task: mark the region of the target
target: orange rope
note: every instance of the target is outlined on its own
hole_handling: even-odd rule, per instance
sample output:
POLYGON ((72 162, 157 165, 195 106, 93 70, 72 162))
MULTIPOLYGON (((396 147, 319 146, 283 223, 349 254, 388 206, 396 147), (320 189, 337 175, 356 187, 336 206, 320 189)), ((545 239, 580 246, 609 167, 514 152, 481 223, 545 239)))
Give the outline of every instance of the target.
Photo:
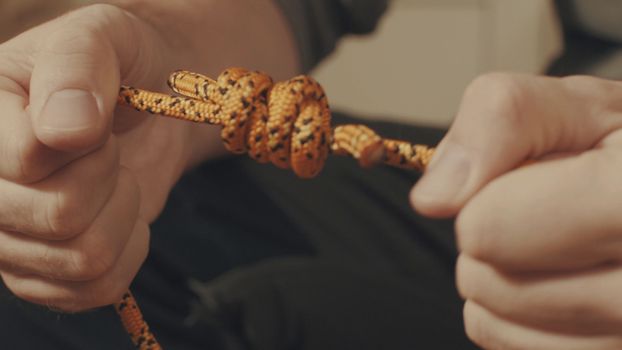
MULTIPOLYGON (((226 69, 216 80, 199 74, 180 70, 172 74, 168 85, 181 96, 174 96, 123 86, 118 97, 119 104, 130 106, 138 110, 195 122, 207 123, 222 126, 221 136, 227 149, 234 153, 248 153, 250 157, 261 163, 270 162, 281 168, 290 168, 301 178, 312 178, 320 172, 329 154, 348 155, 358 160, 360 166, 369 167, 383 162, 392 166, 423 171, 434 153, 434 149, 424 145, 413 145, 406 141, 383 139, 371 129, 363 125, 341 125, 331 129, 331 115, 327 99, 323 89, 315 80, 307 76, 299 76, 287 81, 274 84, 271 78, 263 73, 237 68, 226 69)), ((120 303, 114 305, 137 348, 141 350, 157 350, 161 349, 145 322, 133 296, 128 292, 120 303)))
POLYGON ((161 350, 161 347, 150 330, 144 319, 136 301, 132 294, 129 291, 123 295, 122 301, 114 305, 115 309, 119 315, 124 326, 136 348, 142 350, 161 350))
POLYGON ((222 126, 221 136, 227 148, 233 153, 246 153, 260 163, 270 162, 281 168, 291 168, 300 177, 309 178, 319 174, 329 153, 353 156, 364 166, 370 166, 381 162, 398 167, 422 170, 433 155, 433 149, 423 145, 412 145, 408 142, 381 138, 372 130, 362 125, 343 125, 330 129, 330 110, 322 87, 309 76, 300 76, 287 81, 274 84, 267 75, 238 68, 232 68, 225 71, 215 80, 199 74, 183 71, 174 72, 168 81, 171 88, 182 96, 172 96, 123 86, 119 96, 119 103, 133 107, 139 110, 195 122, 207 123, 222 126))

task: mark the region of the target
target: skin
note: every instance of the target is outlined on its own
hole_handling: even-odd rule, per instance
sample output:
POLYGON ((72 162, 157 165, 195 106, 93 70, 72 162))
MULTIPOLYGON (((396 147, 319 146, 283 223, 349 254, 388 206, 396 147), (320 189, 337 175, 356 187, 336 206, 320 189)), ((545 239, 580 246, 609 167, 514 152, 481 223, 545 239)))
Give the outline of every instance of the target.
POLYGON ((619 180, 622 166, 622 83, 589 77, 551 78, 521 75, 489 74, 475 80, 466 91, 455 122, 444 139, 425 176, 413 189, 411 199, 416 210, 431 217, 457 216, 456 229, 460 255, 457 265, 457 283, 460 294, 465 298, 464 317, 467 336, 484 349, 611 350, 622 348, 622 223, 619 209, 622 204, 622 187, 619 180), (527 166, 525 160, 538 160, 527 166))
POLYGON ((64 311, 75 312, 110 304, 119 300, 147 256, 150 224, 160 213, 171 188, 185 170, 197 163, 222 154, 222 148, 217 129, 141 115, 129 109, 115 109, 118 90, 121 83, 163 91, 168 73, 181 67, 212 74, 232 64, 263 70, 280 78, 292 76, 298 72, 295 46, 285 20, 270 0, 239 0, 134 1, 126 0, 84 7, 27 31, 0 46, 0 155, 0 275, 8 288, 20 298, 64 311), (235 18, 247 25, 239 26, 225 18, 235 18))
MULTIPOLYGON (((156 2, 126 0, 86 7, 35 28, 0 46, 0 106, 3 114, 0 141, 0 274, 6 285, 20 298, 61 310, 75 312, 118 301, 148 253, 149 223, 158 215, 173 184, 188 167, 221 153, 217 129, 157 118, 145 118, 127 110, 115 110, 115 100, 120 82, 162 91, 167 72, 181 67, 214 75, 230 64, 261 69, 283 79, 298 72, 294 45, 284 20, 271 2, 253 0, 156 2)), ((477 79, 466 91, 458 116, 428 171, 412 192, 413 205, 420 213, 435 217, 457 216, 457 234, 461 253, 457 268, 457 285, 466 300, 464 314, 467 335, 485 349, 622 349, 622 265, 622 220, 618 214, 622 195, 618 178, 622 172, 621 83, 586 77, 559 79, 493 73, 477 79), (521 167, 528 158, 540 162, 521 167)))

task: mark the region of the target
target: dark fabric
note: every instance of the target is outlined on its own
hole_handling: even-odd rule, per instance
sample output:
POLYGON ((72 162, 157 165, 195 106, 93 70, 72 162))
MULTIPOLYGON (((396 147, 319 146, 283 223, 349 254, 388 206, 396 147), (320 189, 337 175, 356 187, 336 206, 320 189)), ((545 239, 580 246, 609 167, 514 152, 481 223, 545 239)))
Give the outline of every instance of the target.
POLYGON ((333 51, 340 38, 348 34, 362 34, 372 32, 387 7, 388 0, 277 0, 289 21, 297 42, 300 53, 302 67, 305 72, 310 70, 326 56, 333 51))
MULTIPOLYGON (((622 46, 607 40, 597 38, 583 31, 577 31, 565 26, 564 35, 564 50, 561 56, 552 62, 547 73, 554 76, 565 76, 577 74, 593 74, 599 67, 602 63, 606 62, 609 58, 618 53, 622 46)), ((606 78, 614 79, 622 77, 622 69, 620 69, 618 76, 602 76, 606 78)))
MULTIPOLYGON (((615 9, 622 8, 622 3, 616 0, 555 0, 560 17, 564 36, 565 47, 561 56, 551 64, 548 73, 555 76, 564 76, 576 74, 595 74, 601 64, 607 62, 610 58, 619 53, 622 48, 622 12, 615 9), (607 13, 606 19, 600 14, 607 13)), ((597 74, 605 78, 616 79, 622 78, 622 69, 610 71, 606 75, 597 74)))
MULTIPOLYGON (((461 321, 461 302, 455 292, 453 269, 456 255, 451 222, 427 220, 417 215, 409 208, 408 191, 417 178, 417 173, 381 167, 364 172, 350 159, 332 159, 318 178, 310 181, 296 179, 291 173, 239 157, 208 163, 187 174, 174 189, 162 215, 152 226, 152 250, 132 287, 154 331, 167 350, 221 349, 225 350, 296 349, 474 349, 465 337, 461 321)), ((2 289, 0 300, 0 328, 4 346, 14 350, 37 349, 67 350, 80 349, 132 349, 111 308, 75 315, 63 315, 21 302, 2 289)), ((439 140, 441 131, 388 124, 375 124, 385 135, 433 144, 439 140)), ((350 121, 339 116, 335 123, 350 121)))
POLYGON ((560 15, 565 27, 574 31, 578 31, 597 38, 622 44, 622 3, 618 0, 556 0, 560 15))

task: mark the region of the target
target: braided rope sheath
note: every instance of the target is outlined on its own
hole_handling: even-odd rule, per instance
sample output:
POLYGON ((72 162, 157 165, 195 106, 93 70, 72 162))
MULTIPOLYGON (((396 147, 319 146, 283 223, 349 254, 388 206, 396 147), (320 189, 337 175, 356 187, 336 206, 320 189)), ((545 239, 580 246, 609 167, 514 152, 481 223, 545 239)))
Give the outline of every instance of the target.
POLYGON ((121 301, 114 306, 121 319, 123 325, 137 349, 142 350, 161 350, 161 347, 150 330, 144 319, 136 301, 132 294, 128 291, 124 295, 121 301))
POLYGON ((364 168, 383 162, 389 165, 403 168, 423 170, 433 153, 433 149, 423 145, 413 145, 404 141, 383 139, 372 130, 362 125, 341 125, 332 130, 330 124, 330 110, 323 88, 309 76, 299 76, 287 81, 274 84, 269 76, 258 72, 252 72, 239 68, 232 68, 225 71, 215 80, 199 74, 183 71, 174 72, 169 79, 169 86, 182 96, 172 96, 123 86, 119 96, 119 102, 139 110, 185 120, 223 126, 221 135, 227 149, 235 153, 248 153, 250 157, 261 163, 271 162, 282 169, 291 168, 301 178, 311 178, 320 172, 329 153, 353 156, 364 168))
MULTIPOLYGON (((174 96, 123 86, 120 91, 118 103, 138 110, 185 120, 222 126, 221 136, 227 149, 234 153, 248 153, 250 157, 261 163, 269 162, 283 169, 291 168, 300 178, 312 178, 320 172, 329 154, 350 156, 356 159, 362 167, 369 167, 383 162, 392 166, 423 171, 434 153, 434 149, 424 145, 413 145, 409 142, 382 138, 371 129, 363 125, 339 125, 332 130, 330 109, 324 90, 315 80, 307 76, 299 76, 287 81, 274 84, 271 78, 263 73, 237 68, 226 69, 216 80, 199 74, 185 71, 178 71, 172 74, 168 82, 170 87, 181 96, 174 96)), ((160 346, 150 332, 132 295, 128 292, 115 307, 136 347, 141 350, 160 350, 160 346)))

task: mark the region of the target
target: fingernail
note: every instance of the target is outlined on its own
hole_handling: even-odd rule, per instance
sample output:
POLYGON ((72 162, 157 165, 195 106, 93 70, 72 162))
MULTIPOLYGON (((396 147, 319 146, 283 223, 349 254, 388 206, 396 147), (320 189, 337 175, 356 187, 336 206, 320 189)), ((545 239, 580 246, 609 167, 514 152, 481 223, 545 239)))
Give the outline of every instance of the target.
POLYGON ((50 131, 72 132, 87 129, 96 126, 100 115, 96 100, 93 94, 87 91, 76 89, 66 89, 51 94, 40 115, 39 122, 41 128, 50 131))
POLYGON ((450 143, 446 143, 439 151, 430 164, 424 176, 415 187, 413 195, 417 202, 421 204, 438 205, 448 205, 453 204, 463 190, 469 177, 471 167, 468 153, 463 147, 450 143))

